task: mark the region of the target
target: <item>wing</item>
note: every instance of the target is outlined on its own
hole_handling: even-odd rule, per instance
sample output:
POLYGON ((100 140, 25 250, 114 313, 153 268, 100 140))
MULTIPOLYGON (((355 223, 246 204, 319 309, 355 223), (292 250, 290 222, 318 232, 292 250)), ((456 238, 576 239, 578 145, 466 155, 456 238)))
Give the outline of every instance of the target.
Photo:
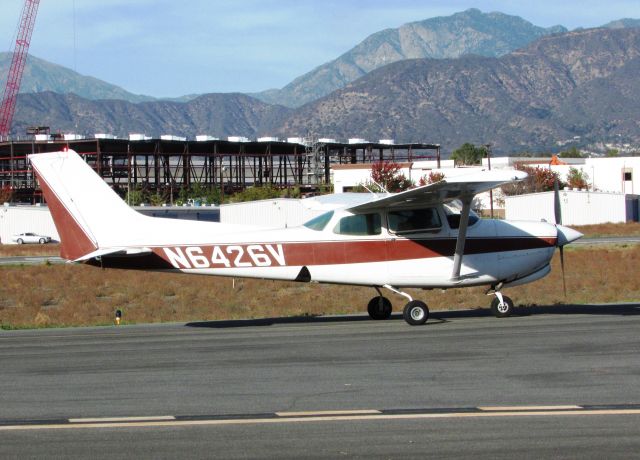
POLYGON ((432 205, 457 199, 470 198, 478 194, 509 183, 522 180, 528 176, 525 172, 512 170, 495 170, 487 171, 483 170, 446 179, 442 181, 384 197, 348 208, 350 212, 358 213, 367 212, 384 208, 400 208, 417 204, 424 205, 432 205))

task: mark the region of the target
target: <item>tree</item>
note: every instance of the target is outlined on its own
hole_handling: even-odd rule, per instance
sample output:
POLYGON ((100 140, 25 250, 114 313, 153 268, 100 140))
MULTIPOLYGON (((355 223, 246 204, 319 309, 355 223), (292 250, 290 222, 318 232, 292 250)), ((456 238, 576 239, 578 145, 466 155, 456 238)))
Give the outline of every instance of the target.
POLYGON ((537 193, 554 190, 554 184, 557 180, 561 188, 565 185, 560 181, 558 173, 547 168, 533 167, 517 164, 516 169, 527 173, 528 177, 522 181, 505 185, 501 187, 503 194, 508 196, 532 193, 537 193))
POLYGON ((619 155, 619 151, 616 149, 610 148, 612 149, 608 149, 605 153, 605 157, 618 157, 619 155))
POLYGON ((145 195, 142 189, 137 187, 131 187, 127 193, 125 199, 126 203, 131 206, 138 206, 144 202, 145 195))
POLYGON ((5 186, 0 188, 0 203, 11 202, 13 197, 13 189, 9 186, 5 186))
POLYGON ((588 181, 589 177, 583 170, 571 167, 568 172, 567 177, 567 185, 570 187, 580 189, 588 189, 589 185, 588 181))
POLYGON ((413 182, 400 172, 401 168, 397 163, 389 161, 381 161, 372 164, 371 173, 371 178, 374 183, 379 185, 389 192, 398 192, 406 190, 414 186, 413 182))
POLYGON ((466 143, 454 151, 452 153, 451 157, 454 161, 456 165, 478 165, 482 163, 482 158, 486 156, 487 150, 483 147, 477 147, 473 144, 469 143, 466 143))
POLYGON ((575 146, 570 148, 570 149, 559 153, 558 157, 561 158, 583 158, 584 156, 575 146))
POLYGON ((282 191, 276 187, 266 185, 262 186, 247 187, 244 191, 236 193, 230 198, 230 202, 239 202, 252 201, 276 198, 280 198, 282 195, 282 191))

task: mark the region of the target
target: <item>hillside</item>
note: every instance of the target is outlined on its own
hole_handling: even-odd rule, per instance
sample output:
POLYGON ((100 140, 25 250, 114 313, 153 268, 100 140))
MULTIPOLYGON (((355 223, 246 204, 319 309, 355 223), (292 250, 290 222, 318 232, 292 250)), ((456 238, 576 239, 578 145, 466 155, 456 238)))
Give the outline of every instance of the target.
MULTIPOLYGON (((48 91, 64 94, 72 93, 87 99, 97 100, 102 99, 114 99, 135 102, 154 100, 152 97, 133 94, 119 87, 90 76, 84 76, 64 67, 33 56, 29 54, 25 67, 20 89, 20 93, 34 93, 48 91)), ((8 52, 0 52, 0 82, 5 82, 11 62, 12 54, 8 52)))
POLYGON ((387 29, 373 34, 356 46, 336 59, 320 66, 308 73, 301 76, 280 90, 271 90, 252 95, 264 101, 294 107, 298 107, 328 94, 363 76, 373 70, 400 60, 422 58, 456 58, 464 55, 471 54, 493 57, 501 56, 524 46, 545 35, 566 32, 564 27, 558 26, 547 29, 535 26, 522 18, 501 13, 484 13, 476 9, 470 9, 450 16, 433 18, 407 24, 395 29, 387 29))
POLYGON ((390 137, 404 142, 418 140, 441 143, 451 150, 464 142, 493 143, 495 151, 504 152, 553 148, 557 140, 581 136, 584 141, 620 139, 640 143, 640 108, 635 97, 640 91, 640 80, 636 74, 640 52, 640 29, 630 29, 593 29, 542 38, 528 47, 499 58, 469 56, 458 59, 421 59, 401 61, 379 69, 322 99, 295 111, 282 127, 282 132, 308 132, 331 137, 364 137, 375 140, 390 137))
POLYGON ((92 101, 73 94, 63 95, 50 92, 34 94, 20 94, 14 124, 14 131, 24 133, 27 126, 35 124, 50 126, 53 132, 69 132, 89 134, 100 133, 108 133, 123 137, 135 132, 157 137, 163 134, 170 134, 193 137, 199 134, 208 134, 220 136, 239 135, 254 137, 263 133, 270 133, 280 126, 290 110, 280 106, 270 105, 241 94, 208 94, 185 103, 162 101, 144 102, 136 104, 119 100, 92 101))

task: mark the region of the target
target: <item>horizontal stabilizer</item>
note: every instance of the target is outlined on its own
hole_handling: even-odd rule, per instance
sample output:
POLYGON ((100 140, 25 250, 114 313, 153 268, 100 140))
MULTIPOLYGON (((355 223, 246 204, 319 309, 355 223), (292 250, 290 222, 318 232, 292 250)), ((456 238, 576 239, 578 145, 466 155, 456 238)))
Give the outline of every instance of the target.
POLYGON ((118 248, 105 248, 99 249, 74 260, 72 262, 83 262, 95 258, 105 256, 137 256, 152 253, 152 250, 149 248, 120 247, 118 248))

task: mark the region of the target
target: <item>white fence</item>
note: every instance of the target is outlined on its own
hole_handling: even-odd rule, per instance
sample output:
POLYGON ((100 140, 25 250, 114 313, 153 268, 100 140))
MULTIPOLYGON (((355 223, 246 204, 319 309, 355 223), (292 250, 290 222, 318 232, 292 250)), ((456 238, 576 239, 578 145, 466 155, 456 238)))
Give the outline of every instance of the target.
MULTIPOLYGON (((605 223, 618 223, 630 221, 638 221, 638 195, 628 195, 617 193, 591 192, 585 191, 564 190, 560 191, 560 199, 563 225, 585 225, 605 223)), ((505 197, 505 218, 511 220, 539 220, 543 219, 549 222, 554 222, 554 192, 540 193, 505 197)))

